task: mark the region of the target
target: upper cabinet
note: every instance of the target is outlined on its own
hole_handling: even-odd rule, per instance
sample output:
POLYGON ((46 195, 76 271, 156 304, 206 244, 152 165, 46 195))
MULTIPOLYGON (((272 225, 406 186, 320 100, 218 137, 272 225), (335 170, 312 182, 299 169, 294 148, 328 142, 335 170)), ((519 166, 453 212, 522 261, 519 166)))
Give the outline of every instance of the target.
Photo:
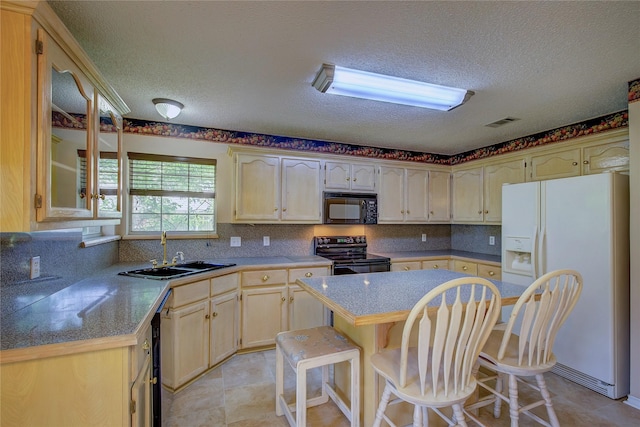
POLYGON ((321 219, 320 201, 321 191, 320 177, 321 171, 320 160, 291 158, 267 155, 259 155, 239 153, 235 155, 235 199, 234 220, 238 222, 286 222, 319 223, 321 219))
POLYGON ((508 183, 519 183, 525 181, 525 159, 515 159, 513 160, 493 163, 477 168, 453 171, 453 192, 452 201, 454 222, 489 223, 499 224, 501 220, 502 194, 502 185, 508 183))
POLYGON ((46 2, 16 2, 7 0, 1 3, 2 11, 1 64, 3 75, 2 99, 4 104, 13 106, 2 111, 2 140, 13 142, 2 146, 2 155, 11 160, 10 165, 3 164, 0 188, 0 228, 7 232, 113 224, 122 216, 122 159, 121 155, 122 133, 122 115, 129 112, 127 106, 103 77, 46 2))
POLYGON ((428 170, 380 166, 379 171, 379 177, 380 181, 378 198, 379 202, 379 215, 377 220, 381 223, 424 222, 428 221, 428 200, 427 196, 428 186, 428 170))
POLYGON ((375 166, 371 164, 351 163, 326 161, 324 168, 325 172, 324 187, 327 190, 362 191, 367 192, 376 190, 375 183, 376 183, 375 166))
POLYGON ((451 173, 448 171, 440 171, 430 170, 428 180, 428 194, 429 222, 451 222, 451 173))

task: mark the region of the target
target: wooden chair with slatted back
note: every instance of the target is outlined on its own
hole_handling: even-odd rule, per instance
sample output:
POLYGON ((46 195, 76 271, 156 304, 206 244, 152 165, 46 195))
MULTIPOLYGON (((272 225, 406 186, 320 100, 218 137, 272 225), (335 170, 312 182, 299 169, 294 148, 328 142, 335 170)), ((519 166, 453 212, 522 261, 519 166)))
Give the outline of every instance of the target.
POLYGON ((376 415, 374 427, 379 427, 383 419, 392 426, 396 426, 385 413, 387 406, 404 401, 414 405, 414 426, 428 426, 428 407, 451 425, 467 426, 462 405, 476 390, 476 380, 473 374, 473 367, 482 348, 498 319, 501 307, 501 297, 495 285, 488 280, 476 277, 465 277, 446 282, 429 292, 417 302, 409 314, 403 330, 401 347, 396 349, 385 349, 371 357, 371 363, 375 371, 387 381, 376 415), (417 347, 409 347, 410 336, 416 322, 418 326, 417 347), (453 407, 453 415, 443 413, 440 408, 453 407), (398 397, 390 402, 391 394, 398 397))
POLYGON ((480 366, 495 374, 479 379, 479 386, 491 392, 488 396, 465 408, 476 412, 477 408, 494 404, 494 418, 500 417, 502 400, 509 404, 512 427, 518 427, 520 414, 525 414, 546 427, 558 427, 559 424, 543 374, 551 370, 556 363, 556 358, 552 351, 554 342, 558 331, 575 306, 581 293, 583 281, 579 272, 572 270, 557 270, 546 274, 534 281, 520 297, 514 306, 508 322, 494 329, 480 355, 476 369, 480 366), (518 401, 518 383, 529 386, 541 394, 540 400, 522 406, 518 401), (548 421, 530 411, 541 405, 546 405, 548 421), (535 376, 537 385, 521 380, 529 376, 535 376), (508 394, 503 393, 504 382, 508 377, 508 394), (495 388, 489 386, 495 380, 495 388))

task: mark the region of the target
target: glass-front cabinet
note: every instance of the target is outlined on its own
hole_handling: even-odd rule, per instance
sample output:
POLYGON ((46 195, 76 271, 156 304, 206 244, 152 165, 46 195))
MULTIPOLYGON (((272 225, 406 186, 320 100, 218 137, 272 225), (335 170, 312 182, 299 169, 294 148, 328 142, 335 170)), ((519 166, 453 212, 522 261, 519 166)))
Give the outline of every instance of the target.
POLYGON ((86 76, 57 43, 41 28, 38 32, 38 109, 39 113, 37 157, 37 190, 35 198, 36 216, 38 222, 84 219, 121 218, 122 162, 121 152, 122 136, 122 117, 92 84, 86 76))

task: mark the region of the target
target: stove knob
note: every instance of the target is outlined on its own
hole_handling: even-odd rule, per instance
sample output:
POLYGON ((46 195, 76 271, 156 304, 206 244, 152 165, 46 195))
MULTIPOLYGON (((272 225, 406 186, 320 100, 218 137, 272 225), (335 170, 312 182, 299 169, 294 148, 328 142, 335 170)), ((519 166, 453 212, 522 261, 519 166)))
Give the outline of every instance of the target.
POLYGON ((356 238, 356 243, 360 243, 361 240, 359 236, 357 237, 356 238))
POLYGON ((366 242, 366 238, 365 236, 361 236, 361 242, 364 243, 366 242))
POLYGON ((323 244, 327 244, 329 243, 329 239, 325 237, 323 241, 325 243, 323 244))

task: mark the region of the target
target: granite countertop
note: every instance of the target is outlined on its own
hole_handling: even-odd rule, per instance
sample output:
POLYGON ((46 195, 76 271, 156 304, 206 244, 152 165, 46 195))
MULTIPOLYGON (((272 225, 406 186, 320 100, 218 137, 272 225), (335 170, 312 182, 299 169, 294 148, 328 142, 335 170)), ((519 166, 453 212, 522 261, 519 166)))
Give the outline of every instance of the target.
MULTIPOLYGON (((425 294, 436 286, 452 279, 468 276, 464 274, 446 270, 414 270, 409 271, 368 274, 345 275, 298 279, 298 284, 318 299, 326 306, 355 326, 386 323, 404 320, 413 307, 425 294)), ((513 304, 527 287, 499 281, 491 280, 497 287, 501 295, 503 306, 513 304)))
POLYGON ((199 279, 228 274, 245 269, 282 267, 288 268, 300 265, 311 266, 328 266, 332 263, 325 258, 314 256, 295 257, 264 257, 215 259, 210 262, 237 264, 235 266, 171 280, 154 280, 117 275, 119 272, 149 267, 149 263, 117 263, 77 282, 60 286, 58 277, 9 285, 3 289, 1 301, 2 319, 0 327, 0 363, 14 361, 36 346, 43 346, 65 348, 61 354, 67 354, 74 348, 89 348, 93 342, 99 341, 102 349, 134 345, 138 331, 148 323, 160 304, 166 293, 171 287, 192 282, 199 279), (53 288, 47 289, 50 284, 53 288))
POLYGON ((427 250, 425 251, 405 251, 383 252, 377 252, 374 254, 390 258, 394 261, 398 262, 403 261, 408 261, 419 258, 442 257, 455 257, 473 260, 490 262, 500 264, 501 262, 501 255, 492 255, 466 251, 454 250, 427 250))

